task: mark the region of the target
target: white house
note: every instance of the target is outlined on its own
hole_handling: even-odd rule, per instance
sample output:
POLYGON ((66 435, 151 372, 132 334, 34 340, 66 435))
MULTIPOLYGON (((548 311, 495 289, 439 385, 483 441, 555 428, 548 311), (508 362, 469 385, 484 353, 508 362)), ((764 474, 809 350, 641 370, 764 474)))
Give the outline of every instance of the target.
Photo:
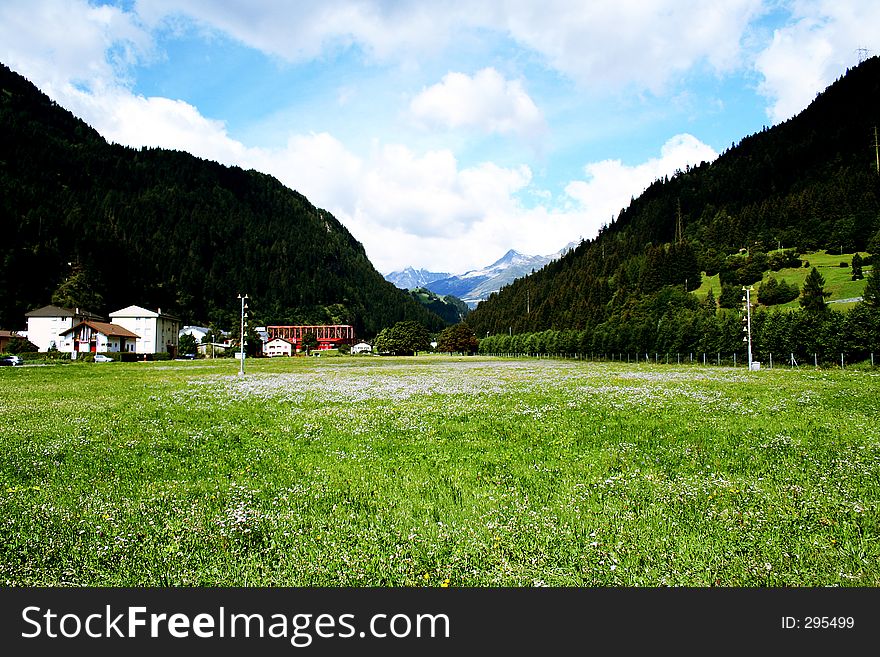
POLYGON ((25 314, 27 321, 27 339, 35 345, 40 352, 45 352, 54 347, 60 350, 62 341, 61 334, 84 321, 104 321, 104 318, 91 312, 79 308, 71 309, 49 305, 33 310, 25 314))
POLYGON ((60 351, 71 353, 74 359, 79 352, 103 353, 110 352, 133 352, 138 339, 137 335, 123 327, 111 323, 91 321, 84 321, 61 333, 61 343, 57 345, 60 351))
POLYGON ((351 347, 351 354, 372 353, 372 346, 365 342, 359 342, 351 347))
POLYGON ((108 314, 111 322, 132 332, 138 336, 135 348, 135 352, 139 354, 151 354, 167 352, 173 356, 177 354, 179 332, 181 324, 179 318, 161 312, 161 307, 156 312, 134 305, 108 314))
POLYGON ((291 356, 296 353, 296 343, 287 339, 278 337, 264 343, 264 354, 270 357, 277 356, 291 356))
POLYGON ((199 326, 183 326, 179 332, 178 337, 181 337, 186 334, 192 335, 195 339, 197 345, 201 344, 206 335, 210 332, 210 328, 199 326))

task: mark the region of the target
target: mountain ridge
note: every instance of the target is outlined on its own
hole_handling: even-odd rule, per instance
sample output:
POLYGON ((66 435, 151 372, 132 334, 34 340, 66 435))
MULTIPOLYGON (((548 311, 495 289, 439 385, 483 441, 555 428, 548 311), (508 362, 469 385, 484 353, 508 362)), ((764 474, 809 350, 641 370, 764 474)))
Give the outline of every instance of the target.
POLYGON ((469 270, 460 274, 435 275, 422 269, 416 270, 410 266, 401 271, 386 274, 385 278, 400 287, 400 282, 407 282, 406 273, 410 271, 426 273, 417 283, 410 288, 423 287, 441 296, 451 295, 464 301, 470 308, 474 308, 491 294, 516 279, 538 270, 550 262, 560 257, 575 247, 576 243, 572 242, 555 253, 544 256, 533 256, 524 254, 514 249, 509 249, 505 254, 489 265, 480 269, 469 270))

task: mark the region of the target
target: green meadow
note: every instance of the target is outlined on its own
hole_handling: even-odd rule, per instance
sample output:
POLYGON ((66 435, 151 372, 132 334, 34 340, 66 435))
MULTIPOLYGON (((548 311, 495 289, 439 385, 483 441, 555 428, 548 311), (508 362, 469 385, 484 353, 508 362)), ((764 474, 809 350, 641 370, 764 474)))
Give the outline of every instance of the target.
POLYGON ((248 361, 242 378, 236 361, 75 364, 0 368, 0 583, 6 586, 347 586, 409 587, 582 586, 880 586, 880 430, 877 422, 880 376, 876 370, 767 369, 751 373, 743 368, 427 356, 414 358, 344 357, 248 361))
MULTIPOLYGON (((756 291, 760 284, 765 283, 772 277, 778 281, 796 285, 802 290, 804 281, 814 266, 825 280, 825 290, 830 293, 828 300, 837 310, 847 310, 856 303, 848 300, 860 297, 863 293, 868 275, 872 269, 872 265, 867 262, 863 265, 863 279, 853 281, 851 263, 854 254, 829 255, 824 250, 800 255, 801 260, 809 262, 809 267, 791 268, 765 272, 761 283, 757 283, 753 286, 756 291), (845 263, 847 267, 840 267, 841 263, 845 263)), ((717 300, 722 291, 719 274, 709 277, 703 276, 701 286, 694 291, 698 297, 705 298, 711 288, 717 300)), ((797 298, 789 302, 771 307, 792 309, 801 307, 797 298)), ((867 259, 871 257, 865 252, 860 252, 860 256, 867 259)))

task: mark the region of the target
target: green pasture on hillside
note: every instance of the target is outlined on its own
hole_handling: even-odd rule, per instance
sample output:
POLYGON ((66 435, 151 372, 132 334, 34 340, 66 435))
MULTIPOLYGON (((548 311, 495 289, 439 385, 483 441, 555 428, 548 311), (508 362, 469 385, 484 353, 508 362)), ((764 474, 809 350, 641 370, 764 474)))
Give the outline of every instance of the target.
POLYGON ((739 368, 430 356, 414 358, 345 358, 248 360, 244 377, 237 376, 238 361, 77 364, 0 368, 0 581, 6 586, 697 586, 880 586, 880 431, 877 420, 880 377, 876 370, 775 369, 752 372, 739 368))
MULTIPOLYGON (((803 283, 814 265, 825 280, 825 290, 831 293, 828 300, 836 310, 844 310, 852 306, 853 302, 840 303, 841 300, 856 298, 862 295, 866 282, 864 278, 853 282, 851 264, 853 254, 829 255, 824 251, 800 255, 800 258, 809 262, 809 267, 787 268, 777 271, 766 271, 761 282, 765 282, 772 277, 779 281, 797 284, 799 289, 803 289, 803 283), (847 263, 847 267, 840 267, 841 262, 847 263)), ((711 288, 717 300, 721 293, 719 274, 707 278, 704 273, 700 287, 693 291, 700 299, 705 298, 711 288)), ((773 306, 775 308, 799 308, 799 300, 795 299, 790 302, 773 306)), ((873 266, 866 263, 863 267, 863 274, 866 279, 873 266)), ((859 254, 864 258, 869 257, 865 251, 859 254)), ((756 293, 761 283, 754 283, 756 293)))

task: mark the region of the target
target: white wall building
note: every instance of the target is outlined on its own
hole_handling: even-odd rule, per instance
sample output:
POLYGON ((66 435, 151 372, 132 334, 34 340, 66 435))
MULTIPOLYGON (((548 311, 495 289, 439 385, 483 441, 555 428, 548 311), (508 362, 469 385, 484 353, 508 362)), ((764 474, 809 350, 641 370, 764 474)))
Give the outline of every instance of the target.
POLYGON ((77 354, 82 352, 103 353, 133 352, 138 336, 125 328, 111 323, 88 321, 84 321, 63 332, 61 336, 61 341, 57 346, 60 351, 70 353, 74 359, 77 354))
POLYGON ((199 326, 183 326, 179 332, 178 337, 181 337, 186 334, 192 335, 195 339, 197 345, 202 343, 205 336, 210 332, 210 328, 199 326))
POLYGON ((138 336, 135 348, 137 354, 151 354, 167 352, 173 356, 177 354, 179 332, 181 324, 179 318, 162 313, 160 307, 156 312, 134 305, 109 314, 111 322, 132 332, 138 336))
POLYGON ((372 349, 371 345, 365 342, 359 342, 351 347, 351 354, 372 353, 372 349))
POLYGON ((279 356, 292 356, 296 351, 296 347, 295 343, 283 338, 274 338, 264 343, 264 354, 270 357, 279 356))
POLYGON ((52 305, 48 305, 26 313, 27 323, 27 338, 37 347, 40 352, 47 352, 52 346, 60 350, 63 340, 61 334, 84 321, 104 321, 103 317, 79 308, 73 309, 63 308, 52 305))

